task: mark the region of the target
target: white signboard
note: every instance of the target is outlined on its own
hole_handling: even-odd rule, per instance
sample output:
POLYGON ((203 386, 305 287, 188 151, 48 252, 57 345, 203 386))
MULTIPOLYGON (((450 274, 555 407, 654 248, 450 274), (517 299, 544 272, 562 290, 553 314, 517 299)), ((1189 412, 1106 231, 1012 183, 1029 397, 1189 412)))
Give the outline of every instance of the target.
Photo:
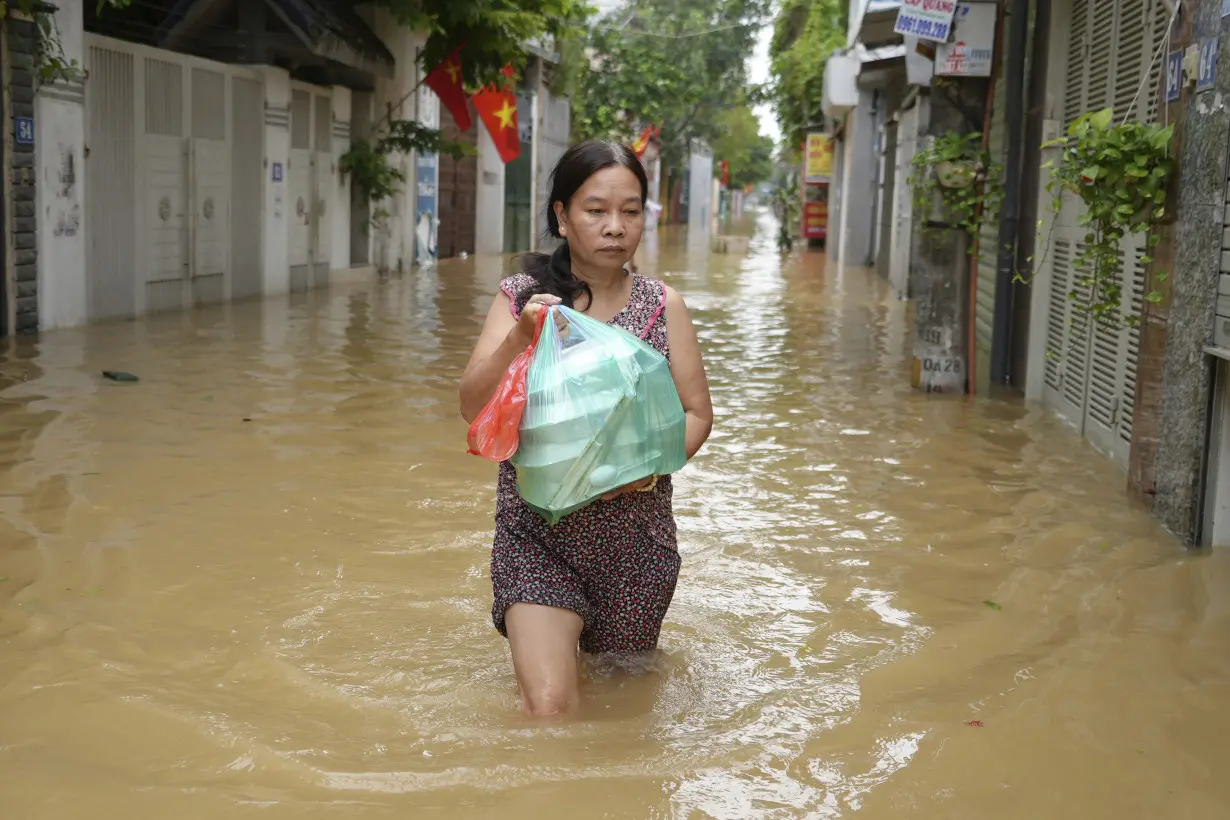
POLYGON ((958 4, 957 0, 902 0, 894 30, 898 34, 942 43, 948 40, 953 20, 958 4))
POLYGON ((993 2, 959 2, 954 21, 951 41, 937 46, 935 62, 935 75, 940 76, 969 77, 991 77, 994 58, 994 45, 997 14, 997 4, 993 2))
MULTIPOLYGON (((905 63, 907 74, 907 80, 909 84, 929 87, 934 73, 934 62, 931 56, 919 53, 918 49, 920 44, 919 38, 906 36, 904 42, 906 48, 905 63)), ((930 50, 934 47, 929 44, 926 48, 930 50)))

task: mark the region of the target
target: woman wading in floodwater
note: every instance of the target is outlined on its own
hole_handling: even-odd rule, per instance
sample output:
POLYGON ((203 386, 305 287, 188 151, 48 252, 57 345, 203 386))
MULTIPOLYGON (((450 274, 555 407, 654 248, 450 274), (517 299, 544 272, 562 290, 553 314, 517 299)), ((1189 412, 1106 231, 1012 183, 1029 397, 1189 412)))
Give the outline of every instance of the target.
MULTIPOLYGON (((495 533, 491 564, 494 626, 508 638, 525 711, 538 716, 569 711, 578 703, 578 646, 585 653, 635 654, 655 650, 662 622, 673 595, 680 566, 669 476, 654 477, 620 489, 549 528, 518 496, 514 466, 505 461, 499 468, 495 533)), ((712 408, 703 362, 694 328, 682 297, 664 284, 625 271, 641 239, 648 178, 640 162, 628 148, 611 142, 585 141, 566 151, 555 169, 547 218, 549 234, 565 240, 552 255, 528 254, 522 257, 523 272, 502 281, 460 384, 461 410, 471 423, 493 395, 514 357, 531 343, 539 312, 560 303, 637 335, 667 357, 687 419, 686 450, 689 459, 701 448, 712 428, 712 408)))

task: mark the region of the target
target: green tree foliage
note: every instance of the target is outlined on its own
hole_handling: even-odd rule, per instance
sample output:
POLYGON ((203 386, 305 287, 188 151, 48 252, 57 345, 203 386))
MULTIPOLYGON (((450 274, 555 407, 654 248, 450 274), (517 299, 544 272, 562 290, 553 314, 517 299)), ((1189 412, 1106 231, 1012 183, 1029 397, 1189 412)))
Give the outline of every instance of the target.
MULTIPOLYGON (((66 57, 59 36, 54 17, 55 6, 41 0, 0 0, 0 20, 6 20, 16 14, 34 22, 38 37, 35 58, 35 70, 42 82, 74 81, 80 76, 81 66, 77 60, 66 57)), ((95 0, 98 14, 107 10, 127 8, 132 0, 95 0)))
POLYGON ((595 22, 579 47, 574 43, 566 50, 573 105, 572 124, 574 140, 593 137, 631 142, 645 123, 659 124, 664 157, 672 168, 686 155, 690 139, 699 139, 713 145, 722 133, 724 118, 730 109, 746 104, 746 62, 754 47, 756 32, 770 14, 770 0, 639 0, 595 22))
POLYGON ((775 106, 786 143, 792 152, 797 151, 804 140, 807 127, 822 121, 821 106, 825 65, 834 50, 846 46, 849 3, 842 0, 783 0, 776 21, 770 49, 772 85, 767 91, 775 106))
MULTIPOLYGON (((372 0, 371 4, 386 9, 399 24, 428 35, 421 57, 423 68, 430 71, 464 43, 461 59, 464 85, 472 91, 504 79, 500 72, 507 64, 520 69, 527 61, 526 44, 542 37, 564 39, 581 25, 592 11, 583 0, 372 0)), ((399 192, 406 176, 391 159, 414 151, 447 153, 459 157, 466 149, 464 145, 443 139, 441 132, 408 120, 386 118, 376 123, 371 138, 354 140, 349 151, 339 159, 340 168, 362 192, 372 206, 372 220, 378 224, 386 215, 379 202, 399 192)))
POLYGON ((774 173, 773 151, 774 145, 770 138, 761 134, 759 121, 746 101, 719 114, 718 121, 721 130, 713 145, 716 174, 721 160, 729 162, 731 188, 740 188, 769 179, 774 173))
POLYGON ((526 43, 542 37, 562 37, 583 23, 593 11, 583 0, 371 0, 370 5, 386 9, 398 23, 428 35, 422 56, 424 67, 429 69, 439 64, 459 45, 466 43, 462 58, 464 81, 468 87, 476 89, 500 78, 499 70, 510 62, 519 70, 527 60, 526 43))

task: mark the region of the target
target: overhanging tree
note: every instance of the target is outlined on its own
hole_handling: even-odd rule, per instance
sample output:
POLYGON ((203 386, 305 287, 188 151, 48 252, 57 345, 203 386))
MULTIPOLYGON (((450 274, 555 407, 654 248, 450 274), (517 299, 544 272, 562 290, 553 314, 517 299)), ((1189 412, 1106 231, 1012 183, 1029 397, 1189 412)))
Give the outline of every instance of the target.
POLYGON ((845 46, 849 3, 842 0, 783 0, 774 25, 774 34, 770 47, 772 84, 764 91, 775 106, 787 145, 792 153, 798 151, 808 128, 822 121, 821 105, 825 67, 834 50, 845 46))
MULTIPOLYGON (((420 57, 424 75, 445 60, 457 48, 464 45, 460 58, 464 86, 473 91, 495 82, 506 82, 501 69, 510 64, 519 71, 527 61, 526 44, 541 37, 562 38, 579 27, 591 12, 584 0, 371 0, 369 4, 387 10, 397 23, 428 35, 420 57)), ((460 157, 467 150, 461 144, 444 139, 440 131, 410 120, 398 118, 390 111, 374 125, 371 138, 354 140, 349 151, 339 159, 339 166, 372 205, 373 219, 377 221, 384 215, 378 204, 399 191, 406 176, 390 157, 415 151, 444 152, 460 157)))
POLYGON ((715 160, 726 160, 729 164, 731 188, 740 188, 769 179, 774 175, 773 151, 774 145, 770 138, 761 134, 759 121, 746 101, 720 113, 718 120, 721 132, 713 144, 715 160))
MULTIPOLYGON (((61 81, 75 82, 81 75, 81 66, 78 61, 65 55, 54 18, 55 6, 43 0, 0 0, 0 20, 8 20, 17 14, 33 22, 37 34, 33 67, 40 81, 46 83, 61 81)), ((99 14, 108 9, 122 9, 131 5, 132 0, 96 0, 96 8, 99 14)))
POLYGON ((722 133, 724 112, 744 103, 747 86, 746 60, 753 51, 757 29, 769 15, 771 0, 638 0, 595 22, 581 42, 565 51, 572 63, 568 71, 573 93, 572 136, 577 139, 592 137, 632 141, 643 124, 653 123, 661 127, 662 154, 669 168, 675 168, 687 156, 690 140, 701 139, 712 145, 722 133))

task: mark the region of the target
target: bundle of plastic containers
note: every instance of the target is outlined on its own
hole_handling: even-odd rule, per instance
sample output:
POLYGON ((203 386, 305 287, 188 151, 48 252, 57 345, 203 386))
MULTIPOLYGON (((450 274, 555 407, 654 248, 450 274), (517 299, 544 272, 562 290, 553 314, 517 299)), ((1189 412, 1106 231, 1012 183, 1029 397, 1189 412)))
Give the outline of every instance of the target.
POLYGON ((528 505, 551 525, 616 489, 648 477, 673 473, 685 466, 685 415, 666 359, 652 347, 626 331, 598 321, 568 308, 555 307, 543 330, 529 365, 525 410, 521 421, 519 445, 511 460, 516 468, 519 492, 528 505), (555 320, 555 310, 566 322, 562 329, 555 320))

